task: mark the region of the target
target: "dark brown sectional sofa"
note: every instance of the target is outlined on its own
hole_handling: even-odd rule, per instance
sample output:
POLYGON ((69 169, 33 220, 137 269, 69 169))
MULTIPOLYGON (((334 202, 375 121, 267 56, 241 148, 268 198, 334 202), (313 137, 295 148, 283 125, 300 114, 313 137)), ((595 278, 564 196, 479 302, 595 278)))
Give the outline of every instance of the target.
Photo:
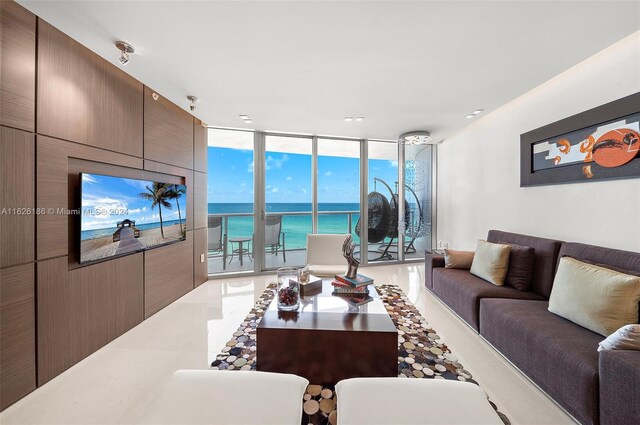
POLYGON ((640 351, 613 351, 597 352, 598 344, 604 337, 547 311, 549 297, 558 261, 564 256, 640 275, 640 253, 636 253, 576 243, 571 243, 500 231, 491 230, 486 238, 489 242, 514 244, 533 247, 535 251, 534 275, 529 291, 519 291, 508 286, 498 287, 470 274, 468 270, 446 269, 442 255, 428 254, 426 259, 425 286, 575 418, 582 424, 621 425, 640 424, 640 351))

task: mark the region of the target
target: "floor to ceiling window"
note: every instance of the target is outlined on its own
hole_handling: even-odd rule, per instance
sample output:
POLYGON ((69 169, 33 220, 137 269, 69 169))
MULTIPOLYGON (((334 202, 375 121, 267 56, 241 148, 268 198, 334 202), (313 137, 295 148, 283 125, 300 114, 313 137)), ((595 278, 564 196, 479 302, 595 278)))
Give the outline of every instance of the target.
POLYGON ((360 214, 360 140, 349 140, 322 138, 317 139, 317 200, 318 204, 317 233, 334 233, 351 234, 355 243, 359 246, 360 240, 355 230, 360 214))
POLYGON ((357 245, 356 254, 363 265, 384 262, 423 258, 424 251, 432 248, 433 146, 398 146, 398 142, 280 134, 211 128, 209 135, 208 212, 209 274, 260 272, 286 266, 303 266, 306 262, 306 235, 310 233, 350 233, 357 245))
POLYGON ((264 168, 265 172, 265 201, 263 226, 264 236, 264 269, 271 269, 284 266, 300 266, 306 263, 306 235, 313 232, 312 209, 312 138, 274 135, 266 135, 264 168))
POLYGON ((253 271, 254 246, 253 242, 254 228, 254 132, 219 129, 210 129, 208 140, 208 259, 209 273, 253 271))
POLYGON ((405 201, 404 223, 401 223, 400 229, 404 236, 404 258, 408 259, 415 258, 424 258, 425 250, 432 250, 432 220, 433 198, 433 157, 434 145, 404 144, 404 197, 405 201))
POLYGON ((398 194, 398 147, 396 142, 368 140, 368 242, 367 257, 369 262, 398 260, 398 209, 399 205, 398 194))

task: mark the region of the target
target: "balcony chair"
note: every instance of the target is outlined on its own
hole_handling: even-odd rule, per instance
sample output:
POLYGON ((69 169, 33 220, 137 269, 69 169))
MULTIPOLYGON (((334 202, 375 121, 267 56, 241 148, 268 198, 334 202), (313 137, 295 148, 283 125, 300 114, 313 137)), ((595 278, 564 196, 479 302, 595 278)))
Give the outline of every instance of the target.
POLYGON ((226 269, 226 259, 227 255, 226 244, 226 235, 223 235, 223 230, 222 217, 208 217, 208 257, 221 254, 223 258, 223 269, 226 269))
POLYGON ((282 215, 271 215, 266 217, 265 224, 265 251, 270 248, 270 253, 274 254, 277 256, 280 249, 282 250, 283 258, 283 262, 286 262, 286 257, 285 234, 282 230, 282 215))
POLYGON ((331 276, 345 273, 348 267, 347 262, 342 253, 342 248, 345 240, 350 234, 307 234, 307 248, 306 252, 307 258, 306 262, 309 267, 310 273, 317 276, 331 276))

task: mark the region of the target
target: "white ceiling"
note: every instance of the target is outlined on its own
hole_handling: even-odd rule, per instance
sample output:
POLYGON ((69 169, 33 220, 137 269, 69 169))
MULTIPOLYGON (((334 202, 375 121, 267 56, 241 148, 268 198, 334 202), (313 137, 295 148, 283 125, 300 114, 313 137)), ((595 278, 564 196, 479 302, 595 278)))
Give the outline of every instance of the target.
POLYGON ((640 2, 594 1, 422 1, 32 1, 18 0, 21 4, 116 65, 118 53, 113 43, 120 39, 131 43, 137 49, 125 71, 188 110, 187 94, 201 98, 196 114, 210 125, 330 135, 394 139, 404 132, 423 129, 430 130, 435 141, 440 141, 470 122, 463 116, 480 107, 490 112, 640 28, 640 2), (366 116, 364 122, 344 122, 344 116, 366 116), (247 126, 237 115, 248 114, 255 122, 247 126))

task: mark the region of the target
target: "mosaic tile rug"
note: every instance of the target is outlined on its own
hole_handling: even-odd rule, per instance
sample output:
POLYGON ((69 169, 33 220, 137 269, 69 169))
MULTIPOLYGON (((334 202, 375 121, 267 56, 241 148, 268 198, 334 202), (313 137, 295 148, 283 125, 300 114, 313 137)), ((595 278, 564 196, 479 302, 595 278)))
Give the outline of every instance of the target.
MULTIPOLYGON (((457 359, 399 287, 395 285, 379 285, 376 289, 398 331, 398 376, 404 378, 448 379, 470 382, 476 384, 471 375, 457 359)), ((256 328, 274 296, 275 284, 270 284, 221 351, 211 365, 213 369, 226 370, 256 370, 256 328)), ((309 385, 304 396, 304 409, 302 421, 303 425, 311 424, 318 425, 336 424, 336 398, 333 385, 309 385)), ((497 410, 495 404, 489 401, 505 424, 511 424, 506 416, 497 410)))

